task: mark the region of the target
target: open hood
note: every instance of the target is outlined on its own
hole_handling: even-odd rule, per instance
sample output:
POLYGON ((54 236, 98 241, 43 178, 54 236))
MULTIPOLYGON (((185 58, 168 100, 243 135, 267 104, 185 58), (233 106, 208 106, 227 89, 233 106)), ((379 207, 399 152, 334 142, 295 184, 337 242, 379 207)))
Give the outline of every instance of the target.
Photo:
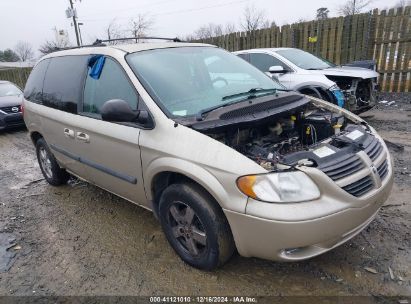
POLYGON ((329 68, 322 70, 309 70, 310 74, 317 74, 333 76, 339 76, 352 77, 365 79, 374 78, 378 77, 380 75, 378 73, 372 70, 358 67, 342 66, 336 66, 338 67, 329 68))

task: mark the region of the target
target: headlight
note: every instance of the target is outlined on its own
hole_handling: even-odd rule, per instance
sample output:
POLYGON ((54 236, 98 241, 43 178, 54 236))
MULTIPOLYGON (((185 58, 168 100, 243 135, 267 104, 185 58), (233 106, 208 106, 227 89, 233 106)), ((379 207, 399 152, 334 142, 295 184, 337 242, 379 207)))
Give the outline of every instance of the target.
POLYGON ((278 202, 282 203, 307 201, 315 199, 320 196, 320 191, 313 181, 304 173, 300 171, 287 172, 271 173, 259 175, 249 175, 238 178, 237 183, 238 188, 246 195, 254 199, 266 202, 272 202, 270 203, 278 202))

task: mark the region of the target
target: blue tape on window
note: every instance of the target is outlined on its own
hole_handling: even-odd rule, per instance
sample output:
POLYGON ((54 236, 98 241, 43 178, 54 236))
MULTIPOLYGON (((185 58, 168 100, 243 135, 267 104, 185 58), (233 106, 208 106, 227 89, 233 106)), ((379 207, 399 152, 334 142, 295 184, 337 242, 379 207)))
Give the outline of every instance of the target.
POLYGON ((332 91, 337 100, 337 102, 338 106, 343 108, 345 103, 345 99, 344 94, 340 91, 342 90, 334 90, 332 91))
POLYGON ((105 57, 102 55, 96 55, 92 57, 89 60, 88 66, 91 67, 89 74, 90 77, 94 79, 99 79, 100 76, 104 66, 105 61, 105 57))

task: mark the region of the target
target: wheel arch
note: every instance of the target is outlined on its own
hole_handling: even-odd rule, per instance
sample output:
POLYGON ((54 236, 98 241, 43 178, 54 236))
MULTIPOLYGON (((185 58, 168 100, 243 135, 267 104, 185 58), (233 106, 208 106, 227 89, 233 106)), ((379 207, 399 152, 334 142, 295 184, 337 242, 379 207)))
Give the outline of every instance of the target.
POLYGON ((311 94, 308 93, 313 92, 318 95, 319 94, 318 98, 323 99, 330 102, 334 104, 336 103, 336 101, 333 95, 328 88, 325 87, 321 85, 305 85, 296 89, 300 93, 309 95, 311 94))
POLYGON ((224 204, 228 199, 228 194, 226 190, 212 174, 206 170, 196 165, 186 161, 165 158, 156 161, 156 164, 153 163, 144 171, 152 173, 145 178, 146 191, 148 200, 152 202, 153 211, 157 217, 158 213, 158 208, 159 198, 163 190, 168 186, 174 183, 183 182, 192 183, 196 184, 205 190, 214 200, 221 209, 224 209, 224 204))
POLYGON ((34 145, 36 145, 37 141, 41 138, 43 138, 43 136, 40 132, 36 131, 34 131, 30 133, 30 137, 34 145))

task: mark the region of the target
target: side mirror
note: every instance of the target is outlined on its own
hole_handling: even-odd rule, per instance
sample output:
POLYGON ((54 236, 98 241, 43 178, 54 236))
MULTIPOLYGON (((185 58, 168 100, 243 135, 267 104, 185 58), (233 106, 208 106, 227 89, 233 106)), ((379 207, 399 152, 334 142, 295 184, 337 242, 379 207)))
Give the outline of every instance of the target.
POLYGON ((132 110, 129 104, 123 100, 118 99, 114 99, 105 102, 101 108, 100 111, 102 118, 102 120, 112 122, 123 122, 138 123, 145 126, 146 128, 150 128, 154 127, 154 122, 148 111, 144 110, 132 110))
POLYGON ((133 111, 128 103, 123 100, 119 99, 113 99, 105 102, 101 108, 100 111, 103 120, 113 122, 131 122, 136 121, 139 115, 139 111, 133 111))
POLYGON ((273 73, 271 74, 278 73, 285 73, 288 71, 286 70, 281 66, 271 66, 269 69, 269 73, 273 73))

